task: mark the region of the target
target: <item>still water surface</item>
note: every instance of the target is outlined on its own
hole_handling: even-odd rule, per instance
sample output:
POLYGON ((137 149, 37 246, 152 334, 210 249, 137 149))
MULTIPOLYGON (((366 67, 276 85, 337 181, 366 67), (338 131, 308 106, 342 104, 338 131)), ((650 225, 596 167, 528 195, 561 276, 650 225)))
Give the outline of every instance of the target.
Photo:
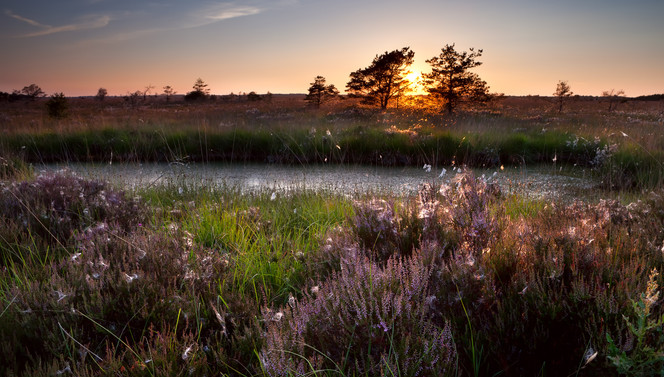
MULTIPOLYGON (((443 168, 424 169, 411 167, 389 168, 362 166, 323 165, 309 166, 293 166, 258 164, 239 165, 235 164, 147 164, 87 164, 43 165, 36 168, 37 172, 47 172, 63 169, 67 169, 82 177, 105 180, 115 185, 129 189, 159 185, 203 189, 225 186, 238 187, 244 192, 272 190, 277 191, 287 191, 295 189, 304 189, 353 195, 367 193, 385 193, 401 195, 414 195, 423 183, 438 185, 451 181, 458 171, 449 167, 443 168)), ((503 169, 473 169, 474 174, 499 185, 503 191, 516 192, 531 197, 553 199, 570 199, 587 195, 597 186, 597 182, 591 179, 588 173, 580 169, 567 169, 562 171, 552 166, 512 167, 503 169)))

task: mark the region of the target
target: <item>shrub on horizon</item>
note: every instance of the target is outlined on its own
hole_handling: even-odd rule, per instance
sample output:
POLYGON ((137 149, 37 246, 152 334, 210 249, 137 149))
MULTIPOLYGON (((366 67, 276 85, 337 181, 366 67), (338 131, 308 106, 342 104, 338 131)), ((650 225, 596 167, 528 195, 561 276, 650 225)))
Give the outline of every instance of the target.
POLYGON ((57 119, 62 119, 68 117, 68 108, 69 106, 68 101, 64 94, 61 92, 52 95, 46 103, 46 106, 49 117, 57 119))

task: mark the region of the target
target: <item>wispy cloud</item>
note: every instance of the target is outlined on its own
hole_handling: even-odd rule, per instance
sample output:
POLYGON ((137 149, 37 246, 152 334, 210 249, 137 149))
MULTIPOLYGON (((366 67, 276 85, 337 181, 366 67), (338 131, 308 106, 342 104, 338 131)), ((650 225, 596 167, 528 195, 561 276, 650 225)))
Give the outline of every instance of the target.
POLYGON ((81 18, 78 22, 60 26, 50 26, 28 18, 13 13, 13 12, 6 10, 5 14, 13 18, 39 28, 40 30, 22 35, 22 37, 35 37, 42 36, 64 32, 102 28, 108 25, 112 18, 108 16, 88 16, 81 18))
MULTIPOLYGON (((225 0, 181 2, 177 0, 157 0, 149 3, 136 2, 123 12, 110 10, 104 15, 100 14, 75 18, 68 24, 52 26, 23 16, 8 10, 4 13, 10 17, 32 26, 35 30, 19 35, 26 38, 44 36, 59 33, 103 28, 107 26, 104 33, 93 36, 87 35, 82 35, 82 39, 70 41, 68 47, 76 48, 97 44, 114 44, 163 32, 197 28, 235 18, 253 16, 277 7, 292 6, 298 0, 253 0, 231 1, 225 0), (109 25, 112 21, 115 26, 109 25)), ((85 0, 89 3, 106 2, 103 0, 85 0)))
POLYGON ((23 17, 12 12, 6 9, 5 14, 8 16, 23 22, 30 24, 30 25, 42 28, 49 28, 52 26, 46 25, 44 25, 34 20, 23 17))
POLYGON ((255 15, 265 10, 257 7, 249 6, 236 6, 229 4, 225 4, 218 7, 210 9, 206 12, 209 12, 205 17, 212 20, 223 20, 245 16, 255 15))
POLYGON ((219 2, 194 9, 182 20, 181 28, 193 28, 208 25, 216 22, 235 18, 255 15, 268 10, 268 6, 260 4, 258 5, 239 5, 233 2, 219 2))

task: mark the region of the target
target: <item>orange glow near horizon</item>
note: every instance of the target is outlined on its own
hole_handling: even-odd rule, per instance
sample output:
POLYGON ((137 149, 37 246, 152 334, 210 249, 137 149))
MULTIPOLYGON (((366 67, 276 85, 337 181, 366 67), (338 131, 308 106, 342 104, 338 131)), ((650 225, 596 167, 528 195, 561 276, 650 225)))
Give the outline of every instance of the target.
POLYGON ((412 71, 404 77, 412 84, 410 86, 411 92, 410 94, 418 95, 423 94, 425 94, 424 88, 421 84, 420 80, 422 75, 421 72, 416 71, 412 71))
POLYGON ((552 95, 559 80, 567 80, 575 94, 598 95, 611 88, 624 89, 628 97, 661 93, 664 87, 664 49, 659 48, 664 30, 664 1, 609 2, 598 0, 579 2, 525 2, 521 0, 456 2, 414 0, 408 3, 408 17, 404 17, 403 1, 380 1, 380 17, 366 17, 376 14, 377 2, 363 1, 310 2, 291 0, 252 0, 248 2, 223 0, 125 2, 91 1, 57 2, 42 0, 26 1, 8 0, 0 13, 0 51, 4 51, 0 79, 0 92, 10 93, 33 83, 49 94, 61 92, 68 96, 94 96, 99 88, 106 88, 110 95, 122 96, 153 85, 159 94, 167 84, 181 94, 188 93, 199 76, 213 93, 219 95, 240 92, 305 93, 313 78, 321 75, 343 92, 351 73, 370 64, 378 54, 407 46, 416 54, 407 76, 415 95, 425 92, 421 82, 422 73, 432 72, 426 60, 439 55, 443 46, 454 43, 459 53, 473 47, 483 50, 482 65, 471 71, 488 83, 490 91, 512 95, 552 95), (475 27, 469 28, 467 17, 451 17, 440 23, 442 15, 472 15, 475 27), (400 20, 392 27, 385 28, 385 19, 400 20), (559 20, 565 20, 565 28, 561 29, 559 20))

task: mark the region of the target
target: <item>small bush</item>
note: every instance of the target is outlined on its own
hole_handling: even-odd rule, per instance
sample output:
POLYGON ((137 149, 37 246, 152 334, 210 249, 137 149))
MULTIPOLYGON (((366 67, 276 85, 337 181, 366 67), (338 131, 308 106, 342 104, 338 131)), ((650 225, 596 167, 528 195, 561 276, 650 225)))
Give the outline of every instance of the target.
POLYGON ((656 304, 659 298, 657 278, 659 273, 654 268, 649 276, 646 292, 641 295, 639 301, 631 301, 636 321, 632 322, 625 314, 623 316, 631 335, 636 341, 629 353, 617 346, 608 332, 607 339, 609 347, 609 359, 616 367, 621 375, 638 376, 649 376, 662 375, 664 371, 664 337, 662 330, 664 323, 664 316, 654 319, 650 319, 652 306, 656 304))
POLYGON ((452 374, 456 352, 449 326, 437 326, 429 321, 432 298, 427 295, 430 270, 417 255, 408 260, 389 258, 383 268, 366 258, 360 250, 354 250, 342 259, 340 272, 335 274, 320 287, 316 286, 299 302, 292 298, 290 306, 278 311, 265 309, 264 318, 267 324, 266 343, 260 355, 262 366, 270 376, 302 375, 316 370, 332 370, 351 375, 388 375, 421 376, 452 374))
MULTIPOLYGON (((212 339, 211 333, 224 330, 225 324, 223 318, 216 319, 216 291, 208 282, 221 280, 227 265, 209 251, 193 245, 189 235, 175 230, 166 235, 140 230, 125 234, 122 229, 102 223, 77 236, 77 251, 69 258, 53 263, 48 267, 50 278, 46 281, 18 285, 7 292, 15 299, 3 319, 2 338, 19 340, 13 347, 4 346, 4 360, 16 360, 18 370, 23 367, 19 364, 74 351, 103 359, 110 356, 108 347, 117 342, 125 345, 148 346, 147 340, 166 336, 193 343, 188 333, 205 334, 204 339, 212 339), (27 354, 21 348, 20 344, 34 344, 27 354), (149 337, 145 332, 148 328, 157 333, 149 337)), ((189 345, 178 343, 174 352, 183 352, 189 345)), ((195 343, 197 348, 206 345, 195 343)))
POLYGON ((2 236, 4 245, 44 245, 40 252, 47 253, 52 246, 67 247, 74 234, 102 222, 116 225, 124 232, 135 229, 144 217, 143 208, 138 200, 126 198, 124 193, 111 189, 101 182, 82 179, 70 174, 57 173, 41 175, 34 180, 8 184, 0 192, 0 221, 6 225, 0 231, 12 230, 2 236))
POLYGON ((27 164, 23 159, 16 157, 9 157, 7 158, 0 156, 0 180, 19 179, 26 179, 32 176, 33 172, 32 165, 27 164))
POLYGON ((50 97, 46 104, 47 110, 49 117, 59 119, 66 118, 68 115, 68 101, 63 93, 56 93, 50 97))

